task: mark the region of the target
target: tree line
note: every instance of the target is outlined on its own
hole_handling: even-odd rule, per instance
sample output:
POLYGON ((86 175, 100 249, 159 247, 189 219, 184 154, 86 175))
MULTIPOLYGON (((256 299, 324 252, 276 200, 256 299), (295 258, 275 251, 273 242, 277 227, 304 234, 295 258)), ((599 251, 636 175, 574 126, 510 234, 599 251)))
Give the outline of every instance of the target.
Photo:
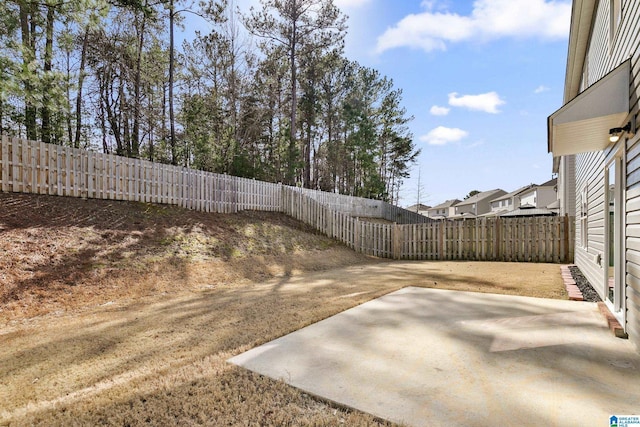
POLYGON ((269 181, 397 202, 398 192, 418 154, 407 124, 412 120, 402 105, 402 93, 389 78, 344 56, 346 17, 330 0, 261 0, 259 7, 241 12, 231 0, 203 1, 197 4, 179 0, 8 0, 0 3, 0 130, 2 134, 194 168, 269 181), (206 23, 211 30, 177 44, 176 35, 196 19, 206 23))

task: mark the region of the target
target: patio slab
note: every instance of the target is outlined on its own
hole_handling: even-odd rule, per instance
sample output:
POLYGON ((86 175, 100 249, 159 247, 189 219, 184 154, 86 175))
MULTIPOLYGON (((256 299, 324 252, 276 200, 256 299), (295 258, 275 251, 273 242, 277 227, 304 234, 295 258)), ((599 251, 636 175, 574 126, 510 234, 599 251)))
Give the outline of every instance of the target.
POLYGON ((639 415, 640 409, 640 355, 631 342, 613 337, 595 303, 580 302, 409 287, 371 301, 231 358, 230 362, 269 377, 280 380, 316 396, 369 413, 384 419, 412 426, 433 426, 558 425, 567 426, 608 425, 610 414, 639 415))

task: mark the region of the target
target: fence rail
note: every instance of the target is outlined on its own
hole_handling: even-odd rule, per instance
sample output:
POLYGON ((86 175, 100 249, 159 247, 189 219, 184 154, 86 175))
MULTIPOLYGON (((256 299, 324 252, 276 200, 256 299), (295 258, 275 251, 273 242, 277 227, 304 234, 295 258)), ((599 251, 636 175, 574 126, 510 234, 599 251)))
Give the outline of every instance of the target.
POLYGON ((483 260, 533 262, 569 262, 573 260, 573 221, 568 217, 509 218, 486 218, 456 221, 435 221, 421 215, 378 201, 193 170, 186 168, 18 139, 2 136, 0 151, 0 187, 2 191, 170 204, 207 212, 234 213, 244 210, 257 210, 282 212, 304 222, 361 253, 384 258, 427 260, 483 260), (357 217, 383 218, 393 222, 388 224, 374 223, 357 217))

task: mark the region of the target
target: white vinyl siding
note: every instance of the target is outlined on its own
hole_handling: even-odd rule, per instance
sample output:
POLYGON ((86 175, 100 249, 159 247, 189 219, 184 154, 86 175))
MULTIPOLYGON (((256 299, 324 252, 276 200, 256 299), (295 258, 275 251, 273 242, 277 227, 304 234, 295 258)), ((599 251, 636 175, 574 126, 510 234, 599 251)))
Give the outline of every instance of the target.
MULTIPOLYGON (((624 0, 620 2, 621 18, 618 23, 612 13, 616 8, 611 1, 600 1, 598 4, 580 87, 584 89, 593 84, 631 56, 631 63, 630 111, 638 112, 640 93, 640 1, 624 0)), ((587 188, 588 220, 583 222, 580 218, 580 205, 576 205, 576 242, 582 243, 581 230, 584 222, 588 223, 587 248, 577 244, 574 260, 602 297, 604 290, 604 269, 596 262, 598 254, 603 257, 602 266, 607 265, 604 253, 604 162, 607 152, 577 154, 575 160, 576 194, 574 199, 577 203, 581 202, 583 188, 587 188)), ((626 322, 625 327, 631 338, 640 348, 640 135, 627 142, 626 151, 625 246, 626 322)))
POLYGON ((588 249, 588 224, 589 220, 588 211, 588 190, 586 186, 582 190, 580 194, 580 198, 579 202, 580 210, 578 233, 580 238, 580 246, 586 250, 588 249))
POLYGON ((560 161, 558 180, 558 199, 562 201, 560 207, 560 215, 568 215, 579 219, 579 213, 580 206, 577 206, 578 212, 576 208, 575 165, 575 158, 574 154, 569 156, 564 156, 560 161))
MULTIPOLYGON (((576 154, 576 186, 580 198, 587 197, 587 217, 576 223, 576 240, 582 244, 576 246, 575 259, 577 264, 602 297, 604 292, 603 283, 604 272, 603 267, 605 262, 597 263, 598 256, 604 259, 604 152, 576 154), (585 222, 588 230, 583 231, 585 222), (586 241, 582 234, 586 232, 586 241)), ((578 200, 579 207, 582 211, 582 200, 578 200)))
POLYGON ((620 25, 621 21, 621 17, 622 9, 621 0, 609 0, 609 21, 610 25, 609 38, 609 42, 610 50, 613 50, 620 25))
POLYGON ((524 205, 530 205, 538 207, 537 206, 537 197, 536 199, 537 194, 537 190, 528 193, 524 193, 521 197, 520 200, 521 206, 524 205))
POLYGON ((625 226, 626 240, 626 285, 627 331, 637 342, 640 337, 640 137, 638 136, 627 143, 626 194, 625 214, 626 222, 625 226))

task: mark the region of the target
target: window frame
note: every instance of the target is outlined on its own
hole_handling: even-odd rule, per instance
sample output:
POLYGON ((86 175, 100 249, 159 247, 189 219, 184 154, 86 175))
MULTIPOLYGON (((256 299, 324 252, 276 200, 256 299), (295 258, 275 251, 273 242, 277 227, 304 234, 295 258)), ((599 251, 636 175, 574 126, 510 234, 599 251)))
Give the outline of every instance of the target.
POLYGON ((580 226, 581 245, 584 249, 588 249, 589 238, 588 231, 589 224, 588 203, 588 186, 585 186, 582 190, 580 196, 580 226))

